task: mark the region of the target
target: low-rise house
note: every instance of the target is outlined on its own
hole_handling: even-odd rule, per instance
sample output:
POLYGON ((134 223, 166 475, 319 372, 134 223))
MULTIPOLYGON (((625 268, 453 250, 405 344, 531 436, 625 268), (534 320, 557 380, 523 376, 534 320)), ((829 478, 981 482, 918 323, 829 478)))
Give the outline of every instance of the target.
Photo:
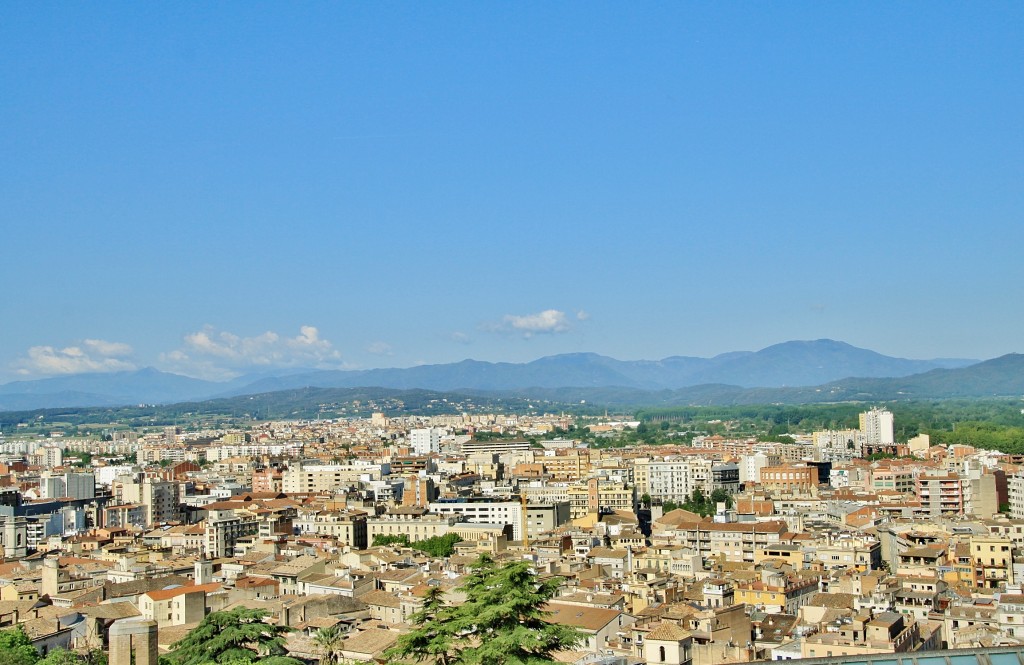
POLYGON ((605 649, 610 641, 624 628, 633 623, 633 617, 615 609, 592 607, 556 602, 549 602, 542 608, 548 613, 543 619, 549 623, 570 626, 577 629, 585 636, 586 644, 576 648, 597 653, 605 649))
POLYGON ((203 619, 207 612, 207 594, 222 592, 222 587, 218 582, 203 585, 174 587, 143 593, 139 599, 139 610, 145 619, 157 622, 158 627, 197 623, 203 619))

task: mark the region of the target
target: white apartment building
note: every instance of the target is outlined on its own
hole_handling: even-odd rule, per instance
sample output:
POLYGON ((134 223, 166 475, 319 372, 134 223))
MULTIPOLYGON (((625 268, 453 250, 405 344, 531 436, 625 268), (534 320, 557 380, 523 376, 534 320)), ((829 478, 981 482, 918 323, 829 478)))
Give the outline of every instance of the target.
POLYGON ((672 458, 637 461, 635 476, 638 495, 646 493, 656 502, 671 501, 682 503, 692 496, 694 490, 699 489, 708 497, 713 490, 713 468, 717 464, 709 459, 700 457, 672 458))
POLYGON ((35 453, 39 464, 44 467, 52 469, 63 465, 63 459, 64 455, 62 449, 56 446, 51 446, 47 445, 37 449, 35 453))
POLYGON ((57 475, 52 475, 48 472, 44 472, 39 481, 40 497, 46 499, 51 499, 60 498, 65 496, 65 486, 63 476, 57 475))
POLYGON ((740 469, 740 483, 755 482, 760 482, 760 472, 762 468, 781 465, 783 461, 781 456, 767 453, 762 451, 749 455, 742 456, 739 467, 740 469))
POLYGON ((860 430, 865 436, 867 445, 871 446, 884 445, 890 445, 894 443, 894 418, 892 412, 876 408, 860 414, 859 418, 860 430))
POLYGON ((528 441, 498 440, 484 441, 471 440, 465 441, 461 444, 462 452, 467 456, 475 453, 494 454, 504 454, 519 451, 527 451, 531 450, 531 445, 528 441))
POLYGON ((429 504, 429 512, 444 516, 455 516, 460 515, 469 522, 512 525, 513 540, 521 542, 523 535, 523 521, 522 506, 519 501, 496 502, 486 501, 461 501, 457 502, 433 502, 429 504))
POLYGON ((440 445, 442 437, 446 434, 446 430, 439 428, 416 428, 409 431, 409 442, 413 450, 416 455, 426 455, 440 452, 440 445))
POLYGON ((648 494, 655 502, 670 500, 678 502, 683 502, 692 494, 689 463, 679 458, 663 460, 644 460, 636 462, 634 476, 636 480, 637 493, 641 495, 648 494))
POLYGON ((264 456, 281 457, 297 457, 303 454, 303 444, 299 442, 290 442, 288 443, 250 443, 224 444, 209 447, 206 452, 206 459, 212 462, 216 462, 225 459, 237 457, 260 457, 264 456))
POLYGON ((93 473, 97 484, 105 486, 111 486, 118 477, 123 476, 130 475, 135 472, 135 467, 131 465, 118 465, 116 466, 109 466, 95 467, 93 473))
POLYGON ((1007 477, 1008 493, 1008 501, 1010 505, 1010 515, 1012 519, 1024 519, 1024 471, 1023 471, 1007 477))
POLYGON ((867 436, 859 430, 837 430, 817 431, 812 434, 813 443, 822 461, 839 462, 847 462, 860 457, 864 448, 868 441, 867 436))
POLYGON ((558 502, 568 502, 569 498, 570 484, 565 482, 554 483, 539 481, 533 481, 526 485, 520 484, 519 489, 521 495, 525 495, 529 503, 541 503, 550 504, 558 502))

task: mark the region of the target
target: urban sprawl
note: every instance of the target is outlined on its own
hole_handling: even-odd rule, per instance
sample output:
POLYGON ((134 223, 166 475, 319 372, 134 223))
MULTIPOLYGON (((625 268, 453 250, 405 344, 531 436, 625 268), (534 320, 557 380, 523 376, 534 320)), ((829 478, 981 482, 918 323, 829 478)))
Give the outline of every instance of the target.
MULTIPOLYGON (((242 607, 263 610, 271 623, 290 627, 283 644, 288 656, 313 664, 323 659, 315 638, 320 630, 338 630, 337 663, 383 662, 434 588, 452 605, 461 602, 464 578, 483 553, 495 561, 527 561, 539 579, 558 578, 560 591, 544 605, 545 621, 574 627, 586 638, 557 660, 582 665, 607 662, 694 665, 1022 646, 1024 639, 1024 475, 1016 456, 962 445, 932 446, 925 434, 897 444, 892 413, 872 408, 861 415, 859 429, 809 432, 776 443, 703 434, 681 445, 590 446, 572 436, 573 416, 473 415, 276 422, 223 431, 111 430, 105 437, 13 436, 0 440, 0 627, 21 628, 39 652, 109 650, 114 664, 146 637, 137 662, 152 665, 152 653, 165 653, 210 613, 242 607)), ((641 423, 594 419, 590 432, 629 432, 641 423)))

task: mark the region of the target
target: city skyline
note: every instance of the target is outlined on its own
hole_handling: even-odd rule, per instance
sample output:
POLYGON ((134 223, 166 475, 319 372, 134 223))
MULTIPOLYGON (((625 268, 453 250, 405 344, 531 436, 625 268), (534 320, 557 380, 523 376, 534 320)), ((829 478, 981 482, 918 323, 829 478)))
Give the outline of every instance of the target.
POLYGON ((899 358, 990 358, 1018 351, 1024 313, 1014 305, 1024 280, 1016 250, 1023 239, 1024 76, 1019 39, 1024 10, 1016 4, 617 7, 612 5, 502 6, 216 6, 191 9, 114 3, 102 6, 10 6, 0 24, 0 210, 4 323, 0 331, 0 381, 147 367, 214 379, 275 367, 370 368, 476 360, 522 362, 558 353, 593 352, 625 360, 752 351, 790 340, 834 339, 899 358))

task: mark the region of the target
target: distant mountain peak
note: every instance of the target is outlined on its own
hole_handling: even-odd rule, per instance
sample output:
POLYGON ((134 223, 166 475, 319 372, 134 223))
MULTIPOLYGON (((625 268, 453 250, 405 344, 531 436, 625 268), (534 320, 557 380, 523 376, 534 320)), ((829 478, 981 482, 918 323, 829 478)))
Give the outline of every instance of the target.
MULTIPOLYGON (((711 358, 672 356, 659 360, 622 361, 593 352, 576 352, 546 356, 526 363, 491 362, 468 359, 453 363, 397 368, 353 370, 302 370, 294 368, 261 372, 226 383, 203 381, 146 367, 135 371, 105 374, 83 374, 0 385, 0 408, 28 408, 34 395, 37 403, 52 406, 77 406, 180 402, 302 388, 359 388, 371 386, 399 390, 419 389, 449 391, 555 390, 569 388, 626 389, 636 391, 658 391, 710 385, 768 389, 783 386, 818 386, 849 377, 880 378, 910 376, 937 369, 963 367, 977 361, 943 360, 912 360, 890 357, 836 340, 820 339, 784 342, 753 352, 745 351, 724 353, 711 358)), ((1013 364, 1016 354, 1008 354, 1004 363, 1013 364)))

